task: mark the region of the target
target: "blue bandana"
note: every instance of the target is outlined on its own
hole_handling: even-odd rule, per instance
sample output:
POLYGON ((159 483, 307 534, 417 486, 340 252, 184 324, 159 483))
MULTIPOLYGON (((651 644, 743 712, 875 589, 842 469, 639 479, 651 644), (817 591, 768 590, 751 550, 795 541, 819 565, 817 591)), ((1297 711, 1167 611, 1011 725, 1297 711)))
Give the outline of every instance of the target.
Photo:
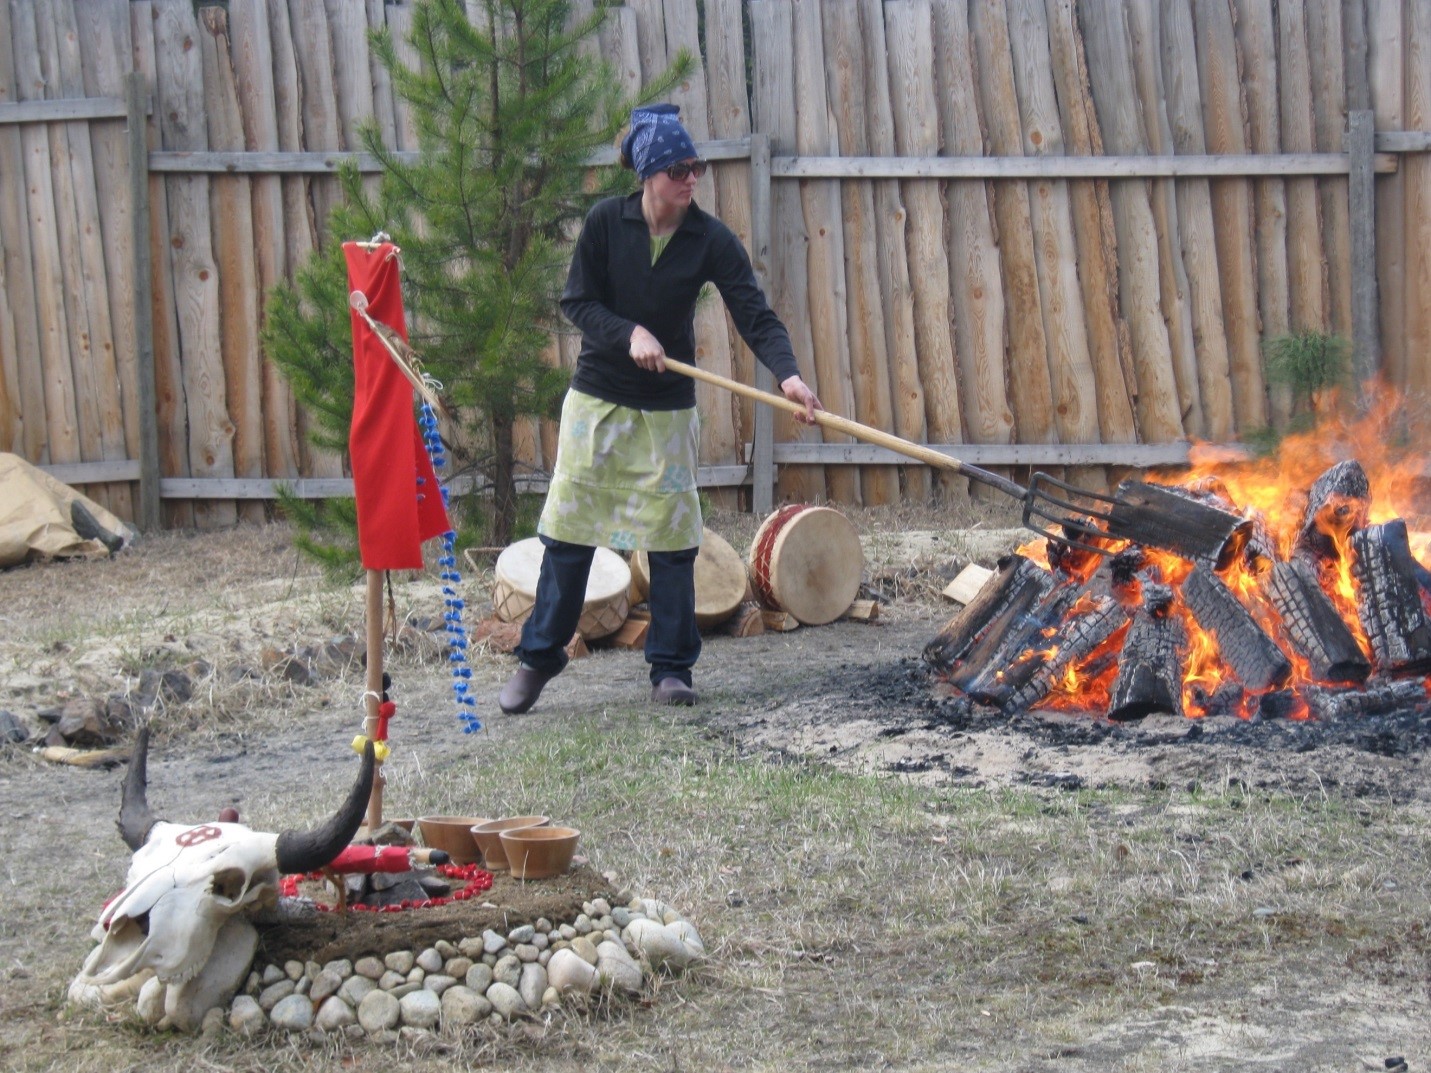
POLYGON ((632 163, 639 178, 644 180, 673 164, 697 157, 694 142, 678 118, 679 106, 664 103, 645 106, 631 111, 630 131, 622 141, 621 151, 632 163))

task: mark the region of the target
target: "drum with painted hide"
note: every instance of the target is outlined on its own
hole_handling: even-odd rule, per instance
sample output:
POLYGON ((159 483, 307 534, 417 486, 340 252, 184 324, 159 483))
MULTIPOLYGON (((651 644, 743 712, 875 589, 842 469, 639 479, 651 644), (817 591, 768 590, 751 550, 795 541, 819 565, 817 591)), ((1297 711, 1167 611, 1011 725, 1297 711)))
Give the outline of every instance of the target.
MULTIPOLYGON (((748 585, 745 563, 731 545, 717 533, 705 527, 702 533, 700 550, 694 565, 695 615, 698 626, 703 629, 716 627, 730 619, 746 596, 748 585)), ((632 555, 631 566, 633 589, 638 599, 645 600, 649 590, 649 571, 647 555, 643 550, 632 555)))
POLYGON ((764 521, 755 536, 750 553, 750 577, 757 596, 769 608, 786 611, 804 625, 821 625, 834 621, 848 610, 858 594, 863 571, 863 551, 854 525, 836 509, 794 503, 776 511, 764 521))
MULTIPOLYGON (((626 620, 629 610, 630 569, 621 557, 608 549, 597 547, 588 580, 582 614, 578 624, 578 632, 586 641, 605 637, 617 631, 626 620)), ((504 549, 496 561, 492 601, 495 614, 500 620, 516 623, 524 621, 533 608, 544 548, 539 538, 533 537, 516 542, 504 549)))

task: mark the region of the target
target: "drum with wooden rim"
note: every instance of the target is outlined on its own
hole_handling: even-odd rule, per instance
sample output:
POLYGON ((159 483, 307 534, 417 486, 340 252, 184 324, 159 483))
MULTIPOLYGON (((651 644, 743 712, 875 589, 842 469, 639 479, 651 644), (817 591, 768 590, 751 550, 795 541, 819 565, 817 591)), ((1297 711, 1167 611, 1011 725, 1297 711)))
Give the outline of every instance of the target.
MULTIPOLYGON (((630 569, 622 557, 606 548, 597 548, 588 579, 583 608, 577 631, 586 641, 601 638, 616 632, 626 620, 629 610, 630 569)), ((542 559, 545 549, 539 538, 533 537, 516 542, 504 549, 497 559, 494 570, 496 579, 492 594, 494 613, 505 622, 522 623, 532 611, 542 559)))
MULTIPOLYGON (((694 565, 695 615, 699 628, 715 628, 730 619, 746 597, 748 582, 744 560, 723 537, 706 527, 702 533, 700 550, 694 565)), ((637 599, 646 600, 649 589, 649 567, 646 552, 638 551, 632 556, 631 569, 633 588, 637 599)))
POLYGON ((836 509, 794 503, 776 511, 764 521, 755 536, 750 553, 750 577, 757 596, 768 608, 786 611, 804 625, 821 625, 834 621, 848 610, 858 594, 863 571, 863 551, 854 525, 836 509))

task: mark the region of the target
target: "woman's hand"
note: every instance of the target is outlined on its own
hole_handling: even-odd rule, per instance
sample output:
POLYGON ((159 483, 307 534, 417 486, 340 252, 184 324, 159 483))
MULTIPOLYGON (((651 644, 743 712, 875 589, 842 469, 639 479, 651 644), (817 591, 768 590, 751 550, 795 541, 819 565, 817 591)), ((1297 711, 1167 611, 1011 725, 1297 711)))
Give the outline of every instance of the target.
POLYGON ((630 340, 630 355, 635 363, 645 370, 660 373, 665 372, 664 359, 666 355, 663 347, 654 335, 639 324, 633 331, 630 340))
POLYGON ((787 399, 804 407, 804 413, 793 413, 796 420, 802 424, 811 425, 816 424, 815 411, 825 409, 817 397, 799 375, 786 378, 780 385, 781 391, 787 399))

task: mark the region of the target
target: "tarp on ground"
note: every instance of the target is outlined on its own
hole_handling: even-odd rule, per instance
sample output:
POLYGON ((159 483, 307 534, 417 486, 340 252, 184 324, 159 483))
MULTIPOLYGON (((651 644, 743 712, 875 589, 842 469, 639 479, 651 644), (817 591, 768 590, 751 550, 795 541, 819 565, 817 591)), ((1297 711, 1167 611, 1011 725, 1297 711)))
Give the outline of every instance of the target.
POLYGON ((0 569, 30 561, 107 556, 130 544, 135 533, 111 512, 14 454, 0 452, 0 569))

